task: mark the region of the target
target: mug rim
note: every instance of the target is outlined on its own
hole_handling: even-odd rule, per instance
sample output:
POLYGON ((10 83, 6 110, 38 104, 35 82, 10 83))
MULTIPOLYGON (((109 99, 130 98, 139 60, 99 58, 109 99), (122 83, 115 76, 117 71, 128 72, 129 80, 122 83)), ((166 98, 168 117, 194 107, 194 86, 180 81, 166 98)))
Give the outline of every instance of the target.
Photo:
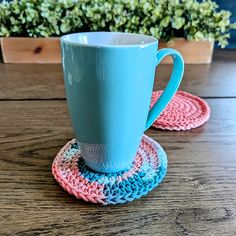
POLYGON ((158 39, 152 36, 141 34, 136 33, 118 32, 97 31, 91 31, 93 32, 82 32, 67 34, 60 37, 60 42, 68 45, 79 46, 87 47, 106 48, 128 48, 133 47, 144 48, 151 45, 156 44, 158 43, 158 39), (143 38, 143 43, 139 43, 127 44, 106 44, 86 43, 76 42, 72 40, 69 40, 68 37, 76 36, 76 35, 80 36, 85 35, 85 36, 92 35, 97 35, 99 34, 109 35, 111 36, 112 35, 117 36, 115 35, 124 36, 128 36, 140 38, 143 38))

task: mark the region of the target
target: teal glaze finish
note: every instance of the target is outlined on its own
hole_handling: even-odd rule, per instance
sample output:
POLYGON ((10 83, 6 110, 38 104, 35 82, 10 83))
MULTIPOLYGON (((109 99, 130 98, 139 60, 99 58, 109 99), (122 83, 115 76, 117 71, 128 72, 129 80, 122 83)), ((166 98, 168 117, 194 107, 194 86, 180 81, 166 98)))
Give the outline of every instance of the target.
POLYGON ((180 54, 172 49, 162 49, 157 54, 158 41, 152 37, 132 34, 120 33, 116 33, 95 32, 93 33, 80 33, 61 37, 62 53, 65 85, 69 110, 70 115, 75 136, 81 148, 81 153, 87 165, 94 170, 106 173, 120 171, 130 167, 137 151, 144 131, 150 126, 165 107, 173 96, 177 89, 182 78, 184 65, 183 60, 180 54), (165 55, 171 55, 174 59, 174 67, 170 81, 165 91, 151 111, 149 109, 154 81, 155 71, 156 66, 162 59, 165 55), (148 43, 131 43, 124 44, 124 41, 132 37, 136 40, 146 40, 148 43), (110 42, 111 38, 121 40, 122 45, 104 44, 104 42, 110 42), (87 38, 89 42, 85 43, 82 39, 87 38))
POLYGON ((157 52, 157 62, 156 66, 159 64, 164 57, 169 55, 172 56, 173 60, 173 69, 172 71, 170 80, 167 85, 161 96, 156 103, 149 112, 147 121, 146 125, 146 129, 148 129, 165 108, 171 100, 176 92, 181 82, 183 76, 184 70, 184 62, 182 57, 180 53, 173 49, 167 48, 163 49, 162 49, 157 52))

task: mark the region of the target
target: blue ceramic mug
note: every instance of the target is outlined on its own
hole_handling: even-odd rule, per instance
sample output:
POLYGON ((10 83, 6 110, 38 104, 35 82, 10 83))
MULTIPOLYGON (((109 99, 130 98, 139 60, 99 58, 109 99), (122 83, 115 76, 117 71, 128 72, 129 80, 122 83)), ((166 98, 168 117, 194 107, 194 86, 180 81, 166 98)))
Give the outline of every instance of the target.
POLYGON ((62 55, 64 74, 64 79, 66 90, 68 106, 74 132, 81 149, 81 154, 88 166, 95 171, 104 172, 114 172, 123 170, 130 167, 134 159, 140 143, 144 131, 148 129, 164 109, 170 101, 178 88, 182 78, 184 69, 184 63, 180 54, 176 51, 172 49, 162 49, 158 51, 158 40, 152 37, 138 34, 107 32, 90 32, 88 33, 78 33, 66 35, 61 38, 62 55), (149 111, 156 67, 166 55, 172 56, 174 65, 170 80, 163 93, 153 108, 149 111))

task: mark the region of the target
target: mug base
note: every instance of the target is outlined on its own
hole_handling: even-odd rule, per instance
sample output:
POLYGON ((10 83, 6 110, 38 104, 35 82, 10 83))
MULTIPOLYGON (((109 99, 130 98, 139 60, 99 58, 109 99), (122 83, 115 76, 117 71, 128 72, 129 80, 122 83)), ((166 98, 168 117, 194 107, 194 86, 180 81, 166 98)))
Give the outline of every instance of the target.
POLYGON ((129 202, 139 198, 145 195, 160 183, 166 175, 167 167, 167 157, 165 152, 161 146, 157 142, 145 135, 143 135, 137 154, 130 168, 123 171, 112 173, 103 173, 94 171, 87 166, 80 154, 80 148, 75 139, 72 140, 65 145, 60 151, 55 158, 52 165, 52 173, 57 182, 69 193, 80 199, 94 203, 99 203, 105 205, 129 202))
MULTIPOLYGON (((125 163, 125 165, 121 166, 123 165, 116 166, 118 167, 113 166, 110 168, 106 166, 102 165, 98 166, 100 165, 97 163, 86 161, 86 165, 91 169, 96 172, 105 173, 103 174, 108 173, 106 174, 110 173, 114 173, 127 170, 131 168, 132 166, 132 162, 130 163, 125 163)), ((80 157, 83 158, 83 156, 80 157)))
POLYGON ((112 173, 125 170, 131 168, 133 162, 137 153, 138 148, 141 142, 142 136, 138 138, 134 139, 128 143, 122 142, 118 142, 112 145, 102 144, 94 144, 82 143, 78 141, 78 144, 80 148, 80 153, 86 164, 89 167, 95 171, 105 173, 112 173))

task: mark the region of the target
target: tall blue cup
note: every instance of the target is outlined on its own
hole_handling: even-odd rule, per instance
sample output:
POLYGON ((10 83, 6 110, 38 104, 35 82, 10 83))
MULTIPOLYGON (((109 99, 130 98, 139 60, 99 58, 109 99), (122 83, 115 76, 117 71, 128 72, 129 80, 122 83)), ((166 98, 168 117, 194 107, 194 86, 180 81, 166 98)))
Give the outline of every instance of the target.
POLYGON ((184 63, 182 57, 178 52, 172 49, 162 49, 158 51, 158 40, 152 37, 143 35, 127 33, 97 32, 90 32, 88 33, 78 33, 66 35, 61 38, 62 55, 64 74, 64 79, 66 90, 68 106, 74 132, 81 149, 81 154, 88 166, 95 171, 104 172, 114 172, 123 170, 130 167, 134 159, 140 143, 144 131, 148 129, 170 101, 178 88, 182 78, 184 69, 184 63), (172 56, 174 65, 170 80, 163 93, 153 108, 149 111, 156 67, 166 55, 172 56))

